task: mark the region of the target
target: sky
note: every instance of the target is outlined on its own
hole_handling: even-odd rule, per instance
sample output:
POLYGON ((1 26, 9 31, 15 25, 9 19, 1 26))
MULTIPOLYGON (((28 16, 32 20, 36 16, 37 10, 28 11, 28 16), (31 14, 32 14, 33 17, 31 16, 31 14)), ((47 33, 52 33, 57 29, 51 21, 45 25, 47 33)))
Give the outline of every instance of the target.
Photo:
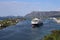
POLYGON ((33 11, 60 11, 60 0, 0 0, 0 16, 25 16, 27 14, 32 12, 33 11))

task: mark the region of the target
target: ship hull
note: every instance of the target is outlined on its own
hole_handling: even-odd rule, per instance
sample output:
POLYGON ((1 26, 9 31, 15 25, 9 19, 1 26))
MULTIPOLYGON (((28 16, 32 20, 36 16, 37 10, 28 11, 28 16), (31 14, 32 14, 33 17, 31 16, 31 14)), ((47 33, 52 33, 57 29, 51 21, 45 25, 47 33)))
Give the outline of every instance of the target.
POLYGON ((38 23, 40 24, 32 24, 33 29, 35 27, 39 27, 43 25, 43 23, 38 23))

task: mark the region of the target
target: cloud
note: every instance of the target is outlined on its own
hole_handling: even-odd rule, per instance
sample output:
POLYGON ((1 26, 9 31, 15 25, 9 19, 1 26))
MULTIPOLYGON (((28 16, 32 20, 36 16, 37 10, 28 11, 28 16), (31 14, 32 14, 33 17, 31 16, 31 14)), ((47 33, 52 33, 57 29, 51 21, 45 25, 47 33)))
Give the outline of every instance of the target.
POLYGON ((12 1, 10 2, 0 2, 0 16, 4 16, 13 15, 24 15, 22 16, 26 15, 26 14, 31 12, 32 11, 38 11, 51 10, 56 10, 57 7, 54 8, 54 5, 50 3, 46 3, 45 1, 45 3, 41 2, 20 2, 12 1))
POLYGON ((34 10, 38 10, 40 8, 36 5, 40 3, 27 3, 21 2, 17 2, 13 1, 15 2, 0 2, 0 15, 3 15, 4 17, 4 13, 6 15, 24 15, 29 12, 34 10))

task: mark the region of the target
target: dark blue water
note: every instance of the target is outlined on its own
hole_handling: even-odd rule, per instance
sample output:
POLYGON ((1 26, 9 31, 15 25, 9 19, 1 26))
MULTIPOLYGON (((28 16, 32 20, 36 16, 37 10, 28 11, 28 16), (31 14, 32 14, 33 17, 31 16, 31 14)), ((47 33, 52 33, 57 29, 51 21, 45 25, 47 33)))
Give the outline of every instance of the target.
POLYGON ((49 34, 51 30, 59 30, 60 28, 60 24, 58 24, 54 22, 50 21, 52 22, 46 22, 48 21, 44 22, 44 25, 39 27, 40 28, 32 28, 32 26, 30 22, 31 21, 25 20, 27 21, 20 22, 17 24, 13 26, 10 26, 1 30, 0 31, 0 40, 41 40, 42 37, 45 37, 43 36, 49 34))

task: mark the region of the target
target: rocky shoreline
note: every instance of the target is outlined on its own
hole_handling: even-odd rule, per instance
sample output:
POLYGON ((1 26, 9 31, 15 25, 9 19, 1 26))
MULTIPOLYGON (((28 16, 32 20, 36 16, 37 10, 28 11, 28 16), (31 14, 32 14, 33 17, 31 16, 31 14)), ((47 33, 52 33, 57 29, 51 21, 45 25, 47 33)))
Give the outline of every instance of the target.
POLYGON ((23 19, 15 18, 13 19, 8 19, 0 20, 0 29, 7 27, 11 25, 16 25, 19 21, 23 21, 23 19))

